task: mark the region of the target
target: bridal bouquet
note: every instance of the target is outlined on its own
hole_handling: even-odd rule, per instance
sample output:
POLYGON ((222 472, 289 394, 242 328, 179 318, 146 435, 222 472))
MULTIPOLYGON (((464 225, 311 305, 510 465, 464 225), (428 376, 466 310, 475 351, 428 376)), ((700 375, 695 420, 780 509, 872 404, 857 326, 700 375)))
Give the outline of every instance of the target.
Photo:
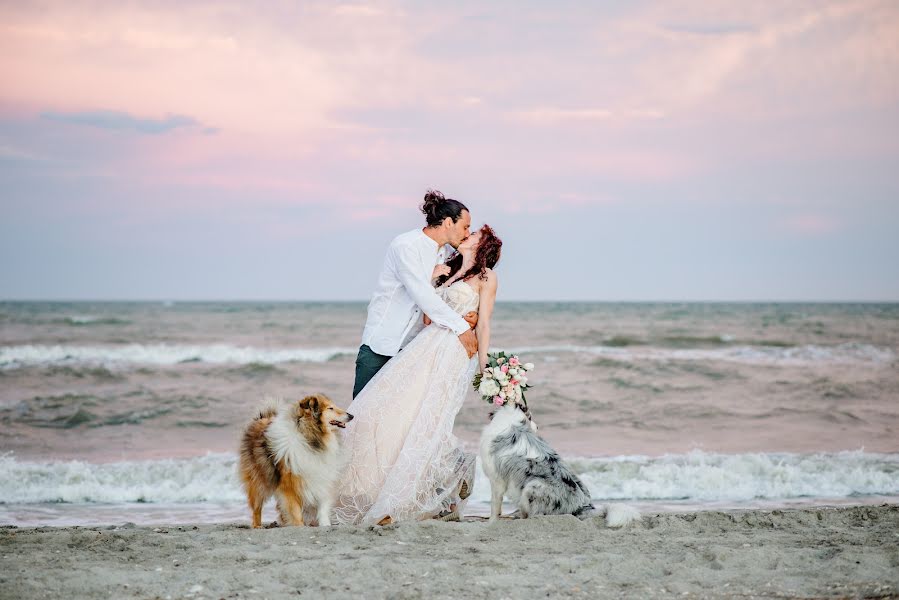
POLYGON ((511 355, 507 356, 505 352, 493 352, 488 355, 487 365, 482 372, 476 374, 472 382, 475 389, 485 401, 502 407, 506 403, 525 399, 524 391, 530 388, 526 374, 534 369, 533 363, 522 363, 517 355, 511 355))

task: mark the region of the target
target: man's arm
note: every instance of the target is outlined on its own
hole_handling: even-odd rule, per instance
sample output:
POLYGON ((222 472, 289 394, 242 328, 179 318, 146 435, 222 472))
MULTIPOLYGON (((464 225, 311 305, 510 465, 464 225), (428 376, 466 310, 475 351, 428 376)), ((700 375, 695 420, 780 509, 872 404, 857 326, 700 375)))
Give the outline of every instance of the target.
POLYGON ((420 268, 420 259, 415 249, 405 246, 394 249, 397 274, 399 279, 403 284, 413 300, 425 314, 429 316, 433 322, 452 330, 457 336, 471 330, 469 324, 443 301, 429 284, 418 272, 420 268))

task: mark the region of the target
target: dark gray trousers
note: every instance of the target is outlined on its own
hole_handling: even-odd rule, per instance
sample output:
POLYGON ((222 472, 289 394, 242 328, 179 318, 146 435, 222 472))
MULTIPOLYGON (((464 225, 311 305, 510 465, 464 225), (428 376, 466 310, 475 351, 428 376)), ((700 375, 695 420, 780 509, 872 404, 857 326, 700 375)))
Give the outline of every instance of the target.
POLYGON ((355 380, 353 395, 354 399, 375 375, 392 357, 381 355, 376 353, 367 345, 362 345, 359 350, 356 361, 355 380))

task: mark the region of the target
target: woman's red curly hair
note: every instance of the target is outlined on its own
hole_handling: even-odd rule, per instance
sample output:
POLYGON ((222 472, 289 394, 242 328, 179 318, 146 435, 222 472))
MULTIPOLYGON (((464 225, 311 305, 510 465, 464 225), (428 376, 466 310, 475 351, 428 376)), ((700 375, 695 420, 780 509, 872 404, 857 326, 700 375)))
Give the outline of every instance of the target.
MULTIPOLYGON (((459 279, 465 280, 477 275, 482 279, 487 279, 487 269, 492 269, 498 262, 501 256, 502 240, 497 237, 494 231, 490 226, 485 224, 480 229, 481 238, 477 246, 474 263, 459 279)), ((438 278, 437 285, 441 285, 454 276, 461 269, 463 257, 458 252, 445 263, 450 267, 450 274, 438 278)))

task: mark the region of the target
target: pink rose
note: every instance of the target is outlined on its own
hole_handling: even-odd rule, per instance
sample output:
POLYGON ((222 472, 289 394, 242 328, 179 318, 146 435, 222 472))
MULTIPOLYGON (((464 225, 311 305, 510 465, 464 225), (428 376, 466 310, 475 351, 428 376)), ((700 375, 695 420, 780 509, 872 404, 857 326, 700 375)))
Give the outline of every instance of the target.
POLYGON ((498 406, 502 406, 503 405, 505 401, 504 400, 501 396, 497 395, 498 396, 495 396, 493 400, 494 404, 498 406))
POLYGON ((512 385, 515 386, 519 385, 519 381, 513 379, 511 382, 512 385))
POLYGON ((503 373, 507 373, 509 369, 509 365, 504 364, 504 365, 501 366, 500 369, 503 373))
POLYGON ((512 366, 518 366, 520 363, 518 358, 517 357, 513 357, 509 360, 509 364, 512 366))

